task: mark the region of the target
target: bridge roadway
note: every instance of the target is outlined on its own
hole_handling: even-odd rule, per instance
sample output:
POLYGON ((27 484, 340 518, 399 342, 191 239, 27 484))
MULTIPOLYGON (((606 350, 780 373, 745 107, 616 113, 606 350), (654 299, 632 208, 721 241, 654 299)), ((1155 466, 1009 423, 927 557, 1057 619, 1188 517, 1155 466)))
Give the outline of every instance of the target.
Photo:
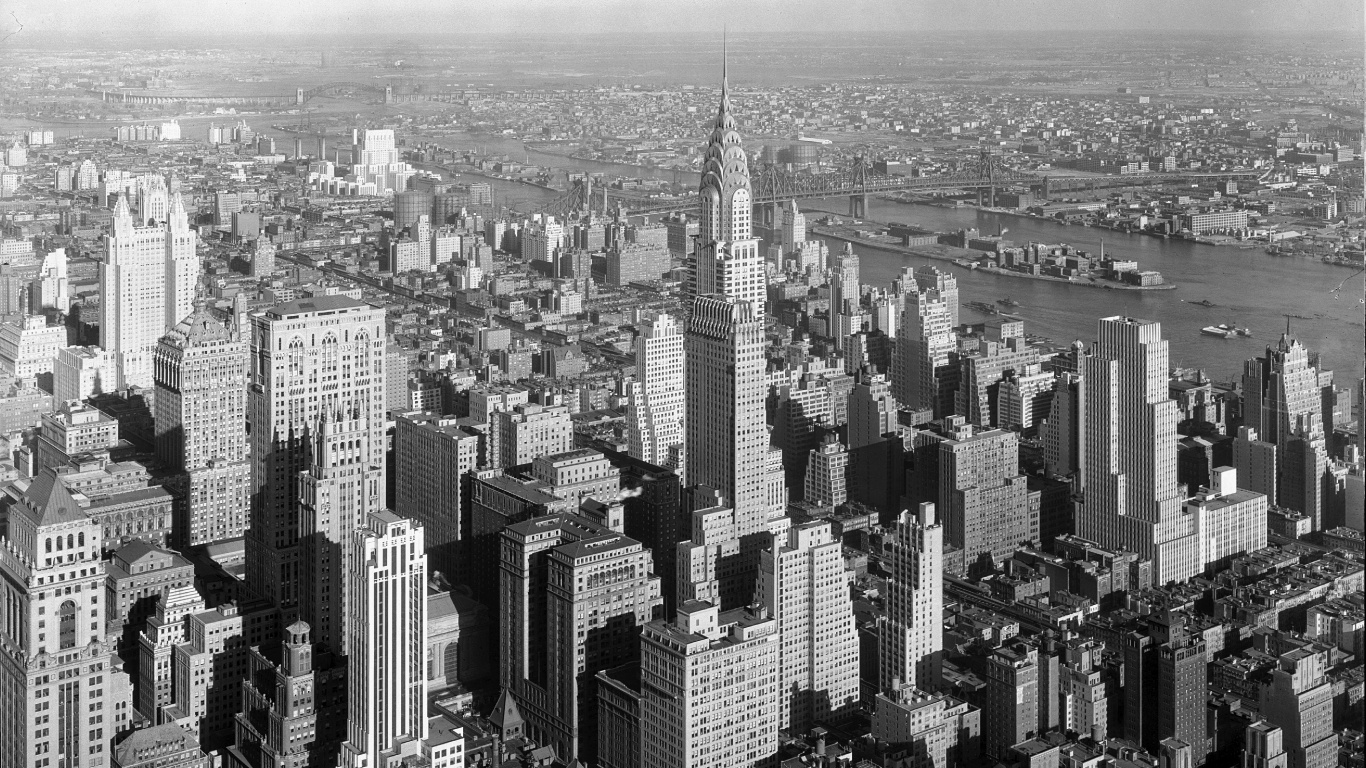
MULTIPOLYGON (((1145 186, 1215 180, 1256 178, 1264 172, 1257 170, 1242 170, 1218 172, 1143 174, 1099 176, 1049 176, 1007 171, 989 175, 971 174, 922 177, 876 176, 845 172, 808 176, 776 174, 764 170, 751 173, 754 206, 765 206, 763 218, 767 224, 777 204, 793 200, 849 196, 851 217, 866 216, 867 196, 897 192, 928 192, 991 190, 1013 186, 1027 186, 1045 192, 1097 188, 1145 186)), ((539 211, 566 213, 591 206, 590 194, 595 201, 600 190, 604 208, 610 208, 609 200, 617 200, 630 214, 645 215, 697 209, 698 201, 694 198, 662 202, 625 191, 606 188, 587 188, 577 185, 539 211)))

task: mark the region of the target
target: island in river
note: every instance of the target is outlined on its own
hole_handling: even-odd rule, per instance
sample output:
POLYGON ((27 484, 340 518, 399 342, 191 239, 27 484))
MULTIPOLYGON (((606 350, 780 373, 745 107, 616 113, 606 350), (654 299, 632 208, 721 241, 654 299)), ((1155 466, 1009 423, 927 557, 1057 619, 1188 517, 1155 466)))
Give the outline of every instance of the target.
POLYGON ((1044 245, 1035 243, 1019 246, 997 237, 983 237, 970 229, 946 235, 912 230, 893 224, 890 232, 902 231, 900 239, 885 230, 874 231, 830 221, 811 227, 815 234, 907 256, 950 261, 965 268, 1008 277, 1055 282, 1102 289, 1151 291, 1176 289, 1177 285, 1166 281, 1159 272, 1139 270, 1137 262, 1107 258, 1102 250, 1097 258, 1068 245, 1044 245))

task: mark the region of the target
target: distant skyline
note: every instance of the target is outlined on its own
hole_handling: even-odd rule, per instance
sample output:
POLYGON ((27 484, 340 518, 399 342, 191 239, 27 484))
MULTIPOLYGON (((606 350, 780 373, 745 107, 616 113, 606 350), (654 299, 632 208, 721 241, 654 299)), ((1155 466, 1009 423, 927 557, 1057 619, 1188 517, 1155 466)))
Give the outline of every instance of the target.
POLYGON ((442 0, 399 0, 382 4, 361 0, 303 0, 286 4, 270 0, 212 0, 190 4, 177 0, 144 0, 116 5, 99 0, 9 0, 0 21, 0 32, 14 46, 60 33, 70 42, 136 34, 184 34, 196 37, 277 34, 332 35, 341 33, 394 35, 521 31, 531 34, 719 34, 723 25, 737 36, 800 32, 878 32, 907 33, 961 30, 1030 32, 1067 31, 1154 31, 1219 33, 1252 36, 1316 32, 1335 38, 1362 37, 1366 13, 1360 0, 978 0, 690 0, 487 0, 477 3, 442 0))

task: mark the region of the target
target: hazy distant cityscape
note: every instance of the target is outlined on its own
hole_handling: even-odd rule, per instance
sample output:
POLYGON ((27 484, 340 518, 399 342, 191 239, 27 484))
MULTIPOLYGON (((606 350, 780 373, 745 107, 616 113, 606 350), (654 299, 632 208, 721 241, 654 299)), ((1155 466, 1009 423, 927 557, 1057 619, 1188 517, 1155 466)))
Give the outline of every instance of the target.
MULTIPOLYGON (((1366 768, 1366 443, 1365 70, 1361 22, 1310 33, 1220 2, 1198 11, 1145 2, 1166 32, 1081 27, 1055 6, 1060 32, 1042 34, 1020 8, 990 2, 908 33, 894 10, 880 27, 871 2, 830 16, 833 33, 795 27, 835 11, 804 0, 774 27, 669 33, 666 8, 651 3, 590 34, 551 6, 524 30, 478 24, 447 36, 414 5, 410 33, 364 32, 344 2, 334 11, 349 33, 181 34, 188 7, 145 29, 63 37, 52 14, 17 6, 0 52, 0 616, 0 768, 836 768, 1366 768)), ((86 33, 112 10, 79 4, 63 12, 86 33)))

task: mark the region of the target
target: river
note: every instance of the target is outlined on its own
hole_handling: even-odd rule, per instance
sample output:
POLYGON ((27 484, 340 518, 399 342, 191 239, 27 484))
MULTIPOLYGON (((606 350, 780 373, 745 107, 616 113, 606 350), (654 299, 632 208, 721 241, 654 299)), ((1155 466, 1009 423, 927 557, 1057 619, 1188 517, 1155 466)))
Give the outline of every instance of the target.
MULTIPOLYGON (((1362 276, 1345 267, 1328 265, 1305 257, 1273 257, 1261 250, 1220 247, 1055 223, 965 208, 942 208, 870 199, 868 219, 881 222, 902 221, 940 232, 974 227, 993 235, 999 226, 1009 229, 1005 236, 1017 242, 1069 243, 1095 253, 1104 237, 1106 254, 1139 261, 1141 268, 1160 271, 1167 280, 1180 285, 1175 291, 1110 291, 968 271, 947 262, 931 262, 956 273, 962 303, 1013 298, 1029 332, 1048 337, 1059 343, 1094 339, 1097 318, 1120 314, 1159 321, 1170 344, 1172 365, 1203 368, 1218 382, 1241 376, 1243 360, 1260 354, 1284 332, 1287 314, 1304 316, 1310 319, 1291 318, 1293 335, 1322 357, 1323 367, 1337 370, 1339 383, 1349 383, 1361 375, 1363 356, 1362 276), (1200 334, 1201 327, 1222 322, 1250 329, 1254 337, 1225 339, 1200 334), (1197 304, 1208 299, 1214 307, 1197 304), (1341 292, 1332 291, 1346 280, 1341 292)), ((862 282, 884 285, 913 259, 888 252, 854 246, 861 259, 862 282)), ((808 202, 803 208, 811 221, 820 209, 841 213, 845 199, 808 202)), ((961 314, 965 321, 983 321, 989 317, 964 305, 961 314)), ((827 239, 832 253, 843 248, 843 241, 827 239)))
MULTIPOLYGON (((1024 318, 1028 332, 1051 338, 1056 344, 1094 340, 1097 319, 1117 313, 1160 321, 1170 345, 1171 365, 1204 368, 1210 377, 1223 383, 1240 377, 1245 359, 1259 355, 1284 332, 1287 314, 1305 317, 1290 319, 1293 335, 1321 356, 1323 366, 1337 371, 1338 383, 1349 384, 1363 374, 1363 334, 1362 277, 1349 268, 1324 264, 1311 258, 1269 256, 1263 250, 1213 246, 1048 222, 1041 220, 984 212, 974 208, 942 208, 869 199, 869 221, 910 223, 939 232, 975 227, 988 235, 1007 227, 1006 238, 1021 242, 1068 243, 1096 253, 1103 237, 1107 254, 1138 261, 1142 269, 1157 270, 1180 288, 1170 291, 1113 291, 972 272, 943 261, 929 262, 954 272, 959 282, 963 321, 984 321, 992 318, 966 306, 971 300, 992 303, 1008 296, 1021 304, 1015 311, 1024 318), (1253 338, 1223 339, 1200 334, 1200 328, 1222 322, 1250 329, 1253 338), (1194 303, 1207 299, 1214 307, 1194 303)), ((861 282, 886 286, 906 266, 918 261, 901 255, 854 245, 861 258, 861 282)), ((513 182, 492 180, 500 201, 513 206, 553 199, 558 193, 513 182)), ((630 167, 532 154, 532 163, 614 174, 631 173, 630 167)), ((800 205, 811 223, 824 211, 844 214, 846 198, 804 201, 800 205)), ((510 140, 485 146, 487 152, 515 152, 521 142, 510 140)), ((832 254, 843 249, 844 241, 826 239, 832 254)))

